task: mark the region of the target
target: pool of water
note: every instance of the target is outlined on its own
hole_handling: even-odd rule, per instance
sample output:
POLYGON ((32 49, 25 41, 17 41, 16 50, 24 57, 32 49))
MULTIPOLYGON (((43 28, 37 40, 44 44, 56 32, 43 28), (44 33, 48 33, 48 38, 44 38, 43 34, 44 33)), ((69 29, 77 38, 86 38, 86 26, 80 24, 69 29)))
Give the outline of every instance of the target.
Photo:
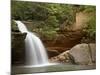
POLYGON ((36 73, 49 72, 57 72, 66 71, 70 71, 83 70, 89 70, 96 69, 96 65, 76 65, 62 64, 54 64, 52 65, 44 66, 38 67, 34 66, 36 67, 24 66, 12 66, 12 74, 15 74, 13 75, 18 74, 31 74, 36 73))

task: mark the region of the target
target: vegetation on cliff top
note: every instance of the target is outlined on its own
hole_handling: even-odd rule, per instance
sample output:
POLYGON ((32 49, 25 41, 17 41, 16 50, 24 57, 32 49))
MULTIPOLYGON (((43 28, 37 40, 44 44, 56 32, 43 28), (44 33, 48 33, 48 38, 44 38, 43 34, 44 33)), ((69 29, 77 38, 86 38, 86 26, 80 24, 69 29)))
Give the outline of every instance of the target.
POLYGON ((55 31, 60 30, 64 30, 66 26, 69 26, 74 24, 76 20, 76 13, 80 12, 84 12, 89 14, 90 17, 88 18, 90 18, 88 22, 86 23, 87 27, 88 28, 85 28, 86 33, 87 31, 87 36, 92 37, 93 39, 95 38, 96 30, 96 17, 95 15, 96 11, 95 13, 96 9, 95 6, 91 6, 77 5, 62 4, 50 3, 40 3, 36 2, 38 3, 32 2, 26 2, 20 1, 22 2, 16 1, 12 1, 12 19, 17 20, 26 21, 30 21, 34 23, 33 25, 34 29, 32 29, 37 31, 35 32, 42 33, 42 35, 46 36, 47 37, 53 38, 51 37, 53 37, 58 33, 55 31))

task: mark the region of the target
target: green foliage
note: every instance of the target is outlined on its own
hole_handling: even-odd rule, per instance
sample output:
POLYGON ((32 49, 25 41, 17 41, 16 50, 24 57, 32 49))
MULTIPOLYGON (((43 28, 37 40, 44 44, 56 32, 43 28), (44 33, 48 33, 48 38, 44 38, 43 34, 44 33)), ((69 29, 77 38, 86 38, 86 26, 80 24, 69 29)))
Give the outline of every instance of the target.
MULTIPOLYGON (((26 2, 12 1, 12 17, 13 19, 22 20, 44 20, 42 21, 46 20, 49 16, 55 16, 55 18, 60 22, 58 23, 63 23, 64 20, 69 19, 69 16, 71 18, 72 17, 73 19, 73 10, 72 5, 57 4, 54 4, 48 3, 49 4, 45 3, 38 3, 30 2, 26 2)), ((72 22, 72 19, 71 20, 72 22)))
POLYGON ((94 6, 85 6, 84 9, 85 12, 90 13, 96 13, 96 7, 94 6))
POLYGON ((90 18, 89 22, 87 24, 88 28, 87 26, 86 33, 87 31, 88 35, 92 37, 93 36, 94 36, 96 28, 95 30, 95 18, 96 20, 94 13, 95 15, 95 10, 97 9, 93 6, 76 5, 61 4, 51 3, 40 3, 30 2, 16 1, 12 1, 12 7, 11 12, 12 10, 11 16, 12 14, 12 19, 16 20, 27 21, 32 21, 33 23, 33 25, 34 29, 32 29, 37 31, 35 32, 40 32, 48 37, 52 37, 52 36, 56 35, 56 30, 57 30, 61 29, 59 28, 64 26, 62 26, 63 23, 67 23, 64 25, 68 26, 66 25, 73 25, 74 22, 75 24, 76 18, 76 12, 84 12, 88 13, 92 15, 90 18))
POLYGON ((33 30, 38 30, 45 34, 46 35, 50 36, 54 35, 54 34, 56 31, 56 29, 59 29, 60 25, 61 25, 65 22, 64 21, 68 20, 68 24, 65 25, 72 25, 75 20, 75 16, 74 18, 73 14, 74 16, 73 7, 72 5, 61 4, 51 3, 40 3, 30 2, 26 2, 20 1, 22 2, 16 1, 12 1, 12 11, 11 9, 12 13, 12 19, 17 20, 28 21, 30 20, 34 22, 35 29, 33 30))
POLYGON ((51 40, 56 37, 57 33, 56 31, 51 30, 45 31, 46 30, 42 31, 42 35, 43 35, 47 38, 51 39, 51 40))
POLYGON ((38 4, 29 2, 22 2, 16 1, 12 1, 12 17, 13 19, 22 20, 35 20, 33 19, 38 20, 42 20, 46 18, 48 14, 48 12, 45 8, 44 10, 44 7, 42 7, 41 8, 42 4, 38 4))
POLYGON ((88 35, 91 39, 95 39, 96 37, 96 17, 94 16, 92 16, 87 24, 88 25, 87 30, 88 35))
POLYGON ((85 6, 85 10, 84 11, 89 14, 89 21, 87 23, 87 27, 85 31, 86 31, 88 39, 93 40, 97 39, 96 38, 96 7, 94 6, 85 6))
POLYGON ((77 12, 83 12, 83 11, 87 13, 92 13, 96 11, 96 7, 95 6, 85 5, 80 5, 76 7, 77 12))
POLYGON ((54 28, 58 27, 59 24, 57 23, 59 22, 56 18, 56 16, 50 16, 46 19, 48 20, 45 20, 45 22, 48 26, 49 27, 53 27, 54 28))
POLYGON ((19 30, 16 23, 15 23, 13 19, 11 22, 11 30, 14 31, 19 31, 19 30))

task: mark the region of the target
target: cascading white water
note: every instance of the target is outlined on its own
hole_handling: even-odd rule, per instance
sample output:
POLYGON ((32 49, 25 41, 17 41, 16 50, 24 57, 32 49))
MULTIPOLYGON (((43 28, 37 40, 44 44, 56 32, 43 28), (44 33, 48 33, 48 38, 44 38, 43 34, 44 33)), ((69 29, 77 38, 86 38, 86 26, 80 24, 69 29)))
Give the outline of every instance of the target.
POLYGON ((23 33, 27 33, 27 35, 25 41, 25 45, 26 49, 25 47, 26 51, 26 65, 34 66, 35 65, 42 65, 50 63, 48 61, 48 57, 45 49, 40 39, 33 33, 29 32, 25 25, 20 21, 14 21, 17 23, 19 30, 23 33))

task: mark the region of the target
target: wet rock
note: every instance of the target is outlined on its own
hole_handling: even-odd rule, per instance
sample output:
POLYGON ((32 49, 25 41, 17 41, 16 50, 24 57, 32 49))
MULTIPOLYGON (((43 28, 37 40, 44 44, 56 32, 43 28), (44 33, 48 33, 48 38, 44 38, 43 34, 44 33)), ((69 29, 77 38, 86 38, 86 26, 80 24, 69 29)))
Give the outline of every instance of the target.
POLYGON ((12 54, 12 64, 15 65, 19 64, 18 65, 20 64, 24 64, 25 62, 25 42, 24 41, 26 37, 26 33, 16 32, 12 32, 11 36, 12 35, 11 39, 12 41, 11 40, 12 49, 11 47, 12 52, 11 50, 12 54))
POLYGON ((69 52, 69 54, 73 57, 76 64, 80 64, 85 65, 93 64, 96 60, 95 57, 96 59, 96 48, 95 44, 87 44, 83 43, 85 44, 79 44, 73 47, 69 52))
POLYGON ((56 56, 60 54, 57 50, 47 50, 47 51, 49 58, 52 57, 56 56))

